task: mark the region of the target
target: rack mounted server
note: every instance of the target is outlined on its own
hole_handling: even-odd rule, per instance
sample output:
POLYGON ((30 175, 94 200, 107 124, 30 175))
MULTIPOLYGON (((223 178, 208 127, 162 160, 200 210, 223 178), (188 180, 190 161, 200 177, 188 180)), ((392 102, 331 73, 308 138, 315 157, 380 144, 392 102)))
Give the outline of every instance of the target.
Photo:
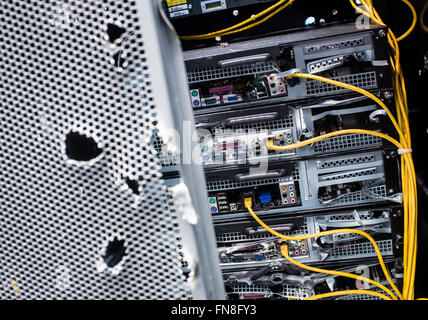
MULTIPOLYGON (((346 281, 298 270, 285 259, 283 250, 286 243, 288 256, 302 263, 335 269, 354 268, 361 264, 372 265, 371 273, 376 271, 376 252, 368 240, 356 234, 341 234, 298 241, 284 241, 273 236, 253 219, 244 204, 244 199, 251 198, 253 211, 274 230, 285 235, 306 235, 333 229, 348 228, 362 230, 372 235, 399 284, 403 238, 403 218, 399 155, 390 144, 377 137, 364 134, 350 134, 329 138, 301 148, 284 151, 269 150, 266 143, 271 140, 275 145, 284 146, 343 129, 367 129, 395 136, 394 130, 384 110, 370 99, 352 91, 318 81, 288 76, 298 72, 319 75, 368 90, 384 102, 392 112, 395 108, 390 72, 388 47, 385 27, 371 26, 365 30, 359 30, 353 25, 346 24, 232 43, 224 47, 214 47, 191 50, 184 53, 189 86, 189 100, 194 112, 200 155, 199 160, 204 169, 208 194, 206 214, 212 216, 216 234, 218 257, 229 299, 266 298, 301 298, 346 286, 346 281)), ((163 166, 162 170, 171 185, 179 181, 174 169, 181 160, 179 154, 172 153, 155 135, 152 140, 163 166)))
POLYGON ((190 92, 189 96, 196 114, 242 107, 247 109, 254 106, 316 97, 337 95, 348 90, 311 80, 289 79, 285 78, 296 71, 320 75, 365 89, 388 89, 392 88, 389 65, 389 56, 387 42, 387 30, 380 26, 372 26, 366 30, 358 30, 355 24, 346 24, 270 37, 231 44, 225 47, 213 47, 186 51, 184 55, 190 92))

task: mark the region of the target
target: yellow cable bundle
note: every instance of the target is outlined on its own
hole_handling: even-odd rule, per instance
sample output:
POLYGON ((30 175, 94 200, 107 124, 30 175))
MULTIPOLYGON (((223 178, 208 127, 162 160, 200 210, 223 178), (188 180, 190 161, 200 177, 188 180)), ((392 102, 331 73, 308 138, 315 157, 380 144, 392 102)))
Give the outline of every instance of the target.
MULTIPOLYGON (((289 237, 279 234, 261 221, 253 211, 251 207, 251 199, 245 199, 245 205, 255 220, 267 230, 276 236, 285 240, 300 240, 340 233, 357 233, 367 238, 373 245, 378 256, 380 264, 387 280, 395 292, 396 296, 388 289, 373 280, 346 273, 309 267, 291 259, 285 245, 283 252, 284 257, 292 263, 312 271, 355 278, 371 283, 385 291, 390 297, 376 292, 364 290, 350 290, 319 295, 309 298, 311 300, 348 294, 365 294, 377 296, 383 299, 414 299, 414 281, 416 261, 417 231, 417 199, 415 170, 411 153, 411 139, 408 112, 407 95, 404 78, 400 63, 400 54, 398 42, 406 38, 413 30, 417 22, 416 12, 409 0, 402 0, 411 10, 413 18, 410 28, 397 39, 392 31, 388 29, 388 39, 393 55, 391 59, 391 66, 394 72, 394 84, 397 121, 392 115, 385 104, 378 98, 367 91, 360 88, 318 76, 308 74, 298 73, 289 76, 317 80, 358 92, 368 97, 377 103, 385 110, 398 133, 400 138, 399 142, 389 136, 378 132, 358 129, 344 130, 331 133, 295 144, 283 147, 275 146, 272 141, 268 141, 268 148, 274 150, 284 150, 298 148, 334 136, 356 133, 374 135, 389 141, 402 151, 401 167, 404 215, 404 252, 403 256, 404 268, 403 293, 401 293, 393 282, 388 273, 378 246, 372 237, 366 233, 359 230, 349 229, 333 230, 305 236, 289 237)), ((182 40, 200 40, 223 36, 244 31, 254 27, 266 21, 293 3, 296 0, 280 0, 275 4, 259 13, 233 26, 217 31, 201 35, 181 36, 182 40)), ((371 0, 360 0, 365 10, 358 7, 353 0, 349 0, 351 4, 358 12, 367 16, 374 22, 381 25, 385 25, 375 9, 371 0)))
MULTIPOLYGON (((369 92, 360 88, 333 80, 314 75, 301 73, 295 73, 289 77, 296 77, 317 80, 358 92, 368 97, 378 103, 387 113, 390 119, 397 131, 400 137, 400 142, 387 135, 373 131, 358 129, 352 129, 337 131, 291 145, 285 146, 275 146, 272 141, 268 141, 268 148, 272 150, 286 150, 298 148, 329 138, 336 136, 348 134, 367 134, 377 136, 387 140, 395 145, 402 153, 402 176, 404 219, 404 238, 405 242, 404 247, 404 278, 403 293, 401 293, 393 285, 393 287, 399 298, 404 299, 414 299, 413 291, 414 273, 416 253, 416 225, 417 211, 416 202, 416 180, 414 166, 412 158, 410 154, 411 146, 409 143, 409 136, 404 134, 401 127, 407 121, 397 122, 385 104, 378 98, 369 92)), ((392 281, 389 277, 381 259, 378 254, 380 263, 389 283, 392 287, 392 281)), ((407 118, 407 114, 402 114, 403 117, 407 118)), ((376 242, 372 243, 376 249, 376 242)))
MULTIPOLYGON (((367 238, 371 242, 374 247, 384 274, 389 283, 400 299, 401 295, 398 289, 390 277, 385 265, 380 251, 374 239, 370 235, 363 231, 356 229, 345 229, 325 231, 313 234, 298 236, 288 236, 278 233, 267 225, 256 215, 252 209, 252 198, 245 198, 244 200, 245 206, 256 221, 264 228, 272 234, 284 240, 303 240, 335 234, 352 233, 361 235, 367 238)), ((328 270, 310 267, 299 263, 288 256, 288 249, 286 245, 281 247, 281 252, 284 257, 292 263, 300 267, 311 271, 341 276, 364 281, 373 284, 386 292, 395 300, 397 300, 397 296, 392 293, 388 288, 370 279, 352 274, 339 271, 328 270)))
MULTIPOLYGON (((387 279, 400 299, 414 300, 414 281, 416 261, 417 231, 417 195, 415 170, 411 153, 411 140, 408 116, 407 94, 400 63, 400 55, 398 41, 402 40, 408 36, 414 28, 416 23, 416 13, 410 2, 406 0, 401 0, 411 8, 414 19, 410 28, 402 36, 397 39, 391 30, 388 31, 388 40, 391 46, 393 53, 391 64, 394 71, 394 79, 395 99, 398 122, 392 115, 385 104, 375 96, 369 92, 360 88, 311 74, 297 73, 289 76, 317 80, 358 92, 368 97, 376 102, 385 110, 398 133, 400 138, 400 143, 389 136, 376 132, 358 129, 338 131, 292 145, 282 147, 274 146, 272 141, 268 141, 268 148, 274 150, 285 150, 299 148, 330 137, 346 134, 358 133, 375 135, 391 142, 399 149, 402 154, 401 164, 404 214, 404 251, 403 256, 404 268, 403 293, 399 292, 395 285, 390 278, 379 252, 378 258, 387 279)), ((351 4, 361 13, 367 15, 375 22, 384 26, 384 24, 373 6, 371 0, 361 0, 367 12, 357 7, 354 2, 350 0, 351 4)), ((311 268, 295 261, 288 257, 288 250, 284 250, 283 255, 292 263, 309 270, 333 274, 334 271, 311 268)), ((354 294, 358 291, 347 290, 349 291, 338 292, 310 297, 315 299, 346 294, 354 294)), ((264 224, 254 213, 251 208, 248 208, 253 217, 270 232, 278 236, 274 231, 264 224)), ((361 289, 358 293, 375 295, 384 299, 388 297, 372 292, 365 292, 361 289)), ((352 232, 352 230, 335 230, 339 232, 352 232)), ((377 245, 373 239, 373 244, 377 253, 377 245)), ((353 278, 351 274, 344 275, 353 278)), ((314 234, 307 237, 314 237, 314 234)), ((381 284, 376 284, 379 288, 381 284)))
MULTIPOLYGON (((414 282, 416 262, 417 238, 417 202, 416 181, 413 164, 411 157, 407 154, 407 160, 402 160, 402 174, 403 180, 402 184, 404 199, 404 208, 405 212, 404 219, 404 266, 405 270, 403 290, 403 295, 405 299, 414 299, 414 282)), ((391 30, 388 30, 388 40, 392 50, 393 54, 391 61, 392 67, 395 73, 394 78, 395 100, 397 112, 397 117, 399 126, 403 133, 404 137, 400 136, 400 141, 406 140, 406 148, 411 149, 411 139, 409 126, 407 96, 404 78, 400 63, 400 54, 398 42, 406 38, 414 29, 417 22, 417 14, 411 3, 407 0, 402 0, 411 10, 413 16, 413 20, 410 28, 401 36, 397 39, 391 30)), ((354 1, 350 0, 350 2, 358 12, 370 17, 377 24, 385 25, 375 9, 371 0, 361 0, 362 3, 366 10, 362 10, 355 5, 354 1)))
POLYGON ((185 40, 201 40, 213 38, 220 37, 235 33, 241 32, 252 28, 268 20, 272 17, 278 13, 283 10, 296 0, 281 0, 276 3, 268 8, 257 14, 237 24, 227 28, 206 34, 196 35, 180 36, 180 39, 185 40), (265 17, 259 21, 253 22, 256 20, 269 13, 271 13, 265 17), (251 22, 255 23, 250 24, 251 22), (245 26, 248 23, 249 25, 245 26), (275 11, 272 10, 276 9, 275 11), (269 12, 273 11, 272 13, 269 12))

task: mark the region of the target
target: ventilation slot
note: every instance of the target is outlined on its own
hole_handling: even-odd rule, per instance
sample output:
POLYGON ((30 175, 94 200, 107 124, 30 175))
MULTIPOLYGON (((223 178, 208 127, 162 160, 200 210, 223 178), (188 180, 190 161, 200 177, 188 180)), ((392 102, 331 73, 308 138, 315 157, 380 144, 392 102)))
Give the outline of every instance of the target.
POLYGON ((302 287, 283 285, 283 290, 274 294, 268 286, 256 285, 241 285, 235 285, 231 286, 231 293, 243 295, 247 295, 256 294, 263 295, 263 293, 266 297, 270 297, 273 295, 279 295, 281 298, 296 299, 302 300, 311 296, 315 294, 313 291, 302 287))
MULTIPOLYGON (((250 187, 270 184, 279 183, 281 179, 265 179, 263 180, 258 180, 246 182, 239 182, 228 180, 211 181, 207 183, 207 190, 210 191, 228 190, 232 189, 236 189, 246 187, 250 187)), ((299 170, 296 164, 296 168, 291 176, 292 180, 299 180, 299 170)))
POLYGON ((310 54, 328 51, 352 47, 361 46, 365 43, 363 38, 359 38, 357 39, 339 42, 331 43, 315 46, 311 46, 305 47, 304 51, 305 51, 306 54, 310 54))
POLYGON ((319 176, 319 181, 325 182, 330 181, 334 181, 338 180, 354 178, 358 177, 365 176, 373 175, 377 173, 377 169, 375 168, 368 168, 370 169, 360 170, 356 170, 351 172, 340 174, 319 176))
MULTIPOLYGON (((361 88, 368 89, 377 87, 376 72, 371 72, 356 74, 337 77, 331 78, 334 80, 355 86, 361 88)), ((315 80, 307 80, 306 85, 306 90, 308 95, 312 95, 327 94, 345 91, 350 91, 344 88, 315 80)))
POLYGON ((372 200, 370 201, 383 200, 387 197, 386 188, 385 184, 381 186, 377 186, 369 188, 368 189, 373 196, 374 197, 370 197, 361 191, 358 191, 347 194, 336 201, 333 203, 338 204, 345 204, 343 205, 357 203, 372 200))
MULTIPOLYGON (((252 240, 271 239, 277 238, 269 233, 252 235, 248 235, 237 232, 233 233, 224 233, 216 235, 216 239, 217 243, 220 243, 227 244, 225 243, 243 242, 252 240)), ((305 224, 301 227, 291 232, 283 232, 282 234, 289 236, 299 235, 303 235, 308 234, 308 229, 307 222, 305 219, 305 224)))
MULTIPOLYGON (((332 249, 328 258, 328 260, 335 260, 356 258, 360 258, 373 256, 377 255, 373 246, 370 242, 365 242, 363 243, 358 243, 338 246, 332 249)), ((392 240, 382 240, 377 242, 380 252, 384 255, 393 255, 392 240)))
POLYGON ((339 150, 353 149, 362 147, 367 146, 375 146, 383 144, 381 138, 375 136, 362 134, 349 134, 351 135, 346 135, 334 137, 322 140, 314 144, 314 152, 318 153, 322 153, 334 151, 339 150))
POLYGON ((351 157, 344 159, 328 161, 320 161, 317 163, 317 167, 321 169, 346 166, 350 165, 363 163, 367 163, 375 161, 375 155, 371 154, 371 155, 352 157, 351 157))
MULTIPOLYGON (((326 216, 326 220, 329 221, 348 221, 352 222, 355 221, 355 216, 351 214, 344 214, 340 215, 334 215, 326 216)), ((370 220, 374 219, 373 215, 369 214, 358 214, 358 217, 362 220, 370 220)))
POLYGON ((232 67, 222 68, 208 67, 190 71, 187 73, 188 81, 189 83, 193 83, 205 81, 209 81, 228 78, 255 74, 258 73, 265 73, 272 72, 278 69, 275 62, 271 61, 262 62, 251 64, 246 64, 238 66, 232 67))
MULTIPOLYGON (((238 126, 234 126, 230 128, 233 130, 244 130, 256 132, 262 132, 272 130, 291 128, 294 127, 294 121, 293 116, 289 114, 287 117, 278 120, 263 122, 255 124, 250 124, 238 126)), ((221 132, 225 129, 221 127, 216 127, 212 129, 212 133, 214 134, 219 131, 221 132)))

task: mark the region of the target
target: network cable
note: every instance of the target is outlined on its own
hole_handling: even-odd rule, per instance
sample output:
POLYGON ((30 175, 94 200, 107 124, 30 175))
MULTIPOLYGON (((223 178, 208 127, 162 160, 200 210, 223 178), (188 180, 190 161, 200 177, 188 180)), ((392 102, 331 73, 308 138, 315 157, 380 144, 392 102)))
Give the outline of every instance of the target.
MULTIPOLYGON (((391 286, 399 297, 401 298, 401 294, 395 284, 392 280, 387 270, 378 246, 374 239, 366 232, 356 229, 345 229, 331 230, 307 235, 295 236, 288 236, 278 233, 267 225, 256 215, 252 209, 252 198, 245 198, 243 203, 252 216, 262 227, 272 234, 284 240, 290 241, 297 240, 303 240, 335 234, 352 233, 361 235, 367 238, 371 242, 374 247, 379 260, 379 262, 386 278, 391 286)), ((397 296, 384 286, 370 279, 352 274, 338 271, 328 270, 309 267, 299 263, 298 266, 312 271, 341 276, 365 281, 374 285, 380 288, 389 294, 392 298, 396 300, 397 296)), ((285 251, 286 245, 281 247, 281 252, 286 251, 288 256, 288 248, 285 251)), ((288 260, 294 264, 295 261, 288 260)))
POLYGON ((254 27, 268 20, 272 17, 278 13, 283 10, 296 0, 281 0, 276 3, 268 8, 253 16, 237 24, 227 28, 206 34, 196 35, 180 36, 180 39, 185 40, 201 40, 213 38, 220 37, 227 35, 244 31, 254 27), (253 23, 246 26, 245 25, 254 21, 269 13, 270 14, 265 17, 261 20, 253 23), (275 12, 270 13, 273 9, 275 12), (236 29, 240 27, 243 28, 236 29))

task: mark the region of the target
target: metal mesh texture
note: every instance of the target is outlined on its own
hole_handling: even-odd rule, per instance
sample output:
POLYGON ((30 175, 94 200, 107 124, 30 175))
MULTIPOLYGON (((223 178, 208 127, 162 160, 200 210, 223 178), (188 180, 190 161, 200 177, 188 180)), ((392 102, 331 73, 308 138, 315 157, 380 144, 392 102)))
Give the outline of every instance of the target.
POLYGON ((268 61, 266 62, 260 62, 224 68, 208 67, 203 68, 195 70, 188 71, 188 81, 190 84, 198 82, 206 81, 210 81, 233 77, 243 76, 248 75, 259 73, 263 73, 272 72, 277 70, 277 64, 273 61, 268 61))
MULTIPOLYGON (((216 234, 216 239, 218 244, 232 243, 248 241, 253 240, 262 240, 273 239, 277 238, 269 233, 250 235, 238 232, 232 232, 226 233, 216 234)), ((304 224, 299 228, 291 232, 279 232, 288 236, 300 235, 304 235, 308 234, 307 220, 305 218, 304 224)))
POLYGON ((360 155, 352 156, 347 156, 346 158, 337 160, 322 160, 317 162, 317 167, 320 169, 330 168, 337 167, 347 166, 355 164, 372 162, 376 160, 374 153, 361 156, 360 155))
POLYGON ((348 204, 361 202, 369 200, 374 200, 379 199, 384 201, 387 196, 386 187, 387 186, 384 185, 380 186, 376 186, 368 188, 368 190, 374 195, 372 196, 367 196, 364 192, 360 191, 352 192, 340 198, 336 201, 333 202, 336 204, 348 204))
POLYGON ((0 172, 0 282, 0 299, 189 299, 188 287, 181 268, 179 232, 177 221, 159 172, 161 167, 155 151, 148 143, 156 124, 156 108, 151 91, 149 58, 145 53, 145 40, 137 18, 136 1, 129 0, 115 1, 50 1, 5 0, 1 6, 2 36, 0 62, 0 172), (93 138, 103 150, 101 155, 91 161, 77 164, 66 157, 64 146, 65 136, 72 131, 93 138), (113 237, 121 237, 125 242, 126 254, 117 265, 103 270, 103 251, 113 237), (114 23, 126 30, 122 38, 114 43, 110 42, 106 32, 108 23, 114 23), (135 195, 125 183, 126 178, 136 181, 140 195, 135 195))
MULTIPOLYGON (((335 77, 331 79, 334 80, 355 86, 366 89, 376 88, 377 86, 376 71, 369 72, 335 77)), ((350 90, 346 89, 316 80, 308 80, 306 83, 306 90, 308 95, 327 94, 346 91, 350 90)))
MULTIPOLYGON (((212 192, 215 191, 235 189, 246 187, 259 186, 263 185, 279 183, 282 178, 272 178, 270 179, 264 179, 245 182, 239 182, 231 180, 225 180, 211 181, 207 183, 207 190, 212 192)), ((295 169, 290 176, 290 180, 296 181, 300 179, 298 165, 297 163, 295 169)))
POLYGON ((360 46, 364 44, 364 39, 362 38, 356 38, 358 39, 344 41, 325 44, 321 45, 304 47, 306 48, 304 50, 306 54, 310 54, 322 52, 326 51, 335 50, 352 47, 360 46))
MULTIPOLYGON (((294 125, 294 120, 293 115, 289 114, 282 118, 277 120, 261 122, 257 123, 234 126, 231 127, 231 130, 244 130, 250 132, 263 132, 271 130, 283 129, 288 128, 292 128, 294 125)), ((220 131, 221 133, 225 129, 221 127, 215 127, 211 130, 213 134, 220 131)))
POLYGON ((277 296, 281 298, 288 299, 295 299, 302 300, 314 295, 313 291, 307 288, 296 286, 291 286, 286 284, 282 286, 284 290, 274 293, 272 291, 268 286, 258 285, 251 285, 239 284, 231 286, 231 293, 245 295, 249 295, 253 294, 260 295, 265 295, 266 298, 269 298, 273 296, 277 296))
MULTIPOLYGON (((364 242, 362 243, 358 243, 346 245, 338 246, 332 249, 329 256, 326 260, 336 260, 345 259, 345 258, 349 259, 353 257, 360 257, 375 256, 376 253, 374 248, 370 242, 364 242)), ((379 240, 381 241, 376 241, 379 247, 380 252, 384 255, 393 255, 392 240, 379 240)))
POLYGON ((351 134, 329 138, 315 143, 313 148, 315 153, 324 153, 333 151, 337 151, 347 149, 354 149, 369 146, 374 146, 383 144, 381 138, 374 136, 362 134, 351 134))

